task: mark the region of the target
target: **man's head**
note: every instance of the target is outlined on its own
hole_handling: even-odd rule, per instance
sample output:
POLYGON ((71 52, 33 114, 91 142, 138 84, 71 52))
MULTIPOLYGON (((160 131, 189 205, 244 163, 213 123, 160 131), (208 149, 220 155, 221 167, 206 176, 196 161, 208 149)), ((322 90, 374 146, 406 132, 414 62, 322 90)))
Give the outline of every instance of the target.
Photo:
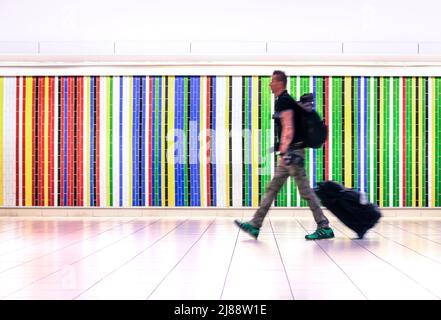
POLYGON ((287 82, 287 78, 286 74, 282 71, 276 69, 273 73, 270 85, 271 90, 274 95, 279 96, 286 88, 287 82))

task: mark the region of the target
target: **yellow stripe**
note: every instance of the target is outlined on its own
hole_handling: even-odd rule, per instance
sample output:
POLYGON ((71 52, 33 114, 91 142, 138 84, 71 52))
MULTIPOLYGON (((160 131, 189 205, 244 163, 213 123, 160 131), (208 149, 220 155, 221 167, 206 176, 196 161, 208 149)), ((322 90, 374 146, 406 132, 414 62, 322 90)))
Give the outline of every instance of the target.
POLYGON ((4 201, 3 196, 3 160, 4 162, 3 155, 3 125, 4 117, 3 113, 4 107, 3 105, 4 101, 4 78, 0 76, 0 204, 2 207, 4 201))
POLYGON ((258 77, 253 75, 252 80, 252 192, 252 206, 257 208, 258 204, 258 77))
POLYGON ((133 148, 132 141, 132 116, 133 104, 132 100, 133 96, 133 77, 131 76, 128 78, 130 79, 129 98, 129 130, 128 134, 129 140, 129 151, 128 149, 129 157, 129 185, 127 186, 129 189, 129 206, 133 205, 132 204, 132 152, 133 148))
MULTIPOLYGON (((435 102, 435 94, 436 96, 435 88, 435 84, 436 78, 432 78, 432 114, 428 116, 431 118, 432 134, 430 138, 431 140, 432 146, 431 151, 432 149, 432 155, 428 155, 431 156, 434 160, 435 148, 435 111, 434 111, 436 107, 435 102)), ((432 173, 431 177, 427 177, 432 180, 432 201, 431 206, 435 208, 435 200, 436 196, 435 191, 435 162, 436 161, 432 160, 432 173)))
POLYGON ((352 174, 351 170, 352 164, 352 156, 351 127, 352 123, 351 114, 351 77, 345 77, 345 105, 344 109, 345 115, 345 143, 344 147, 345 151, 345 186, 351 188, 352 186, 352 174))
POLYGON ((175 206, 175 195, 174 191, 175 185, 174 186, 175 181, 174 168, 174 134, 174 109, 175 103, 174 99, 175 89, 175 80, 174 76, 170 76, 168 86, 168 114, 169 118, 168 125, 169 136, 168 149, 168 169, 169 167, 168 182, 169 206, 175 206))
POLYGON ((26 77, 26 84, 25 113, 26 111, 25 120, 25 175, 25 206, 32 206, 32 122, 32 98, 33 100, 32 88, 33 84, 32 77, 26 77))
POLYGON ((423 201, 423 189, 422 185, 423 181, 423 176, 424 172, 423 171, 422 160, 423 154, 422 150, 423 138, 423 132, 422 128, 423 120, 422 113, 423 109, 422 88, 422 79, 423 78, 419 77, 419 96, 418 94, 419 100, 419 141, 419 175, 419 186, 418 190, 419 194, 419 207, 422 207, 423 201))
POLYGON ((379 147, 380 157, 379 161, 380 167, 380 171, 379 176, 380 174, 379 185, 379 204, 381 208, 383 205, 383 182, 384 166, 383 168, 384 162, 384 157, 383 153, 384 141, 383 142, 384 136, 384 113, 383 115, 384 109, 384 91, 383 93, 384 85, 384 78, 380 76, 380 95, 379 104, 380 111, 379 109, 380 115, 379 123, 380 131, 380 136, 379 138, 380 142, 379 147))
POLYGON ((86 149, 86 157, 85 161, 86 167, 86 172, 83 174, 87 177, 86 182, 86 189, 84 193, 85 197, 85 206, 89 206, 90 182, 90 166, 89 162, 90 156, 90 76, 85 77, 86 91, 86 96, 84 97, 86 110, 85 116, 86 120, 86 145, 84 146, 86 149))
POLYGON ((230 207, 229 202, 230 204, 230 179, 229 172, 230 174, 229 161, 229 152, 230 148, 229 141, 229 91, 229 78, 227 75, 226 80, 226 86, 225 117, 225 134, 224 136, 226 140, 225 146, 226 146, 224 151, 222 151, 226 153, 225 169, 226 175, 226 207, 230 207))
POLYGON ((107 98, 106 105, 107 109, 106 114, 106 146, 107 154, 106 156, 107 168, 105 176, 106 176, 106 198, 107 206, 110 206, 110 151, 110 129, 109 131, 110 125, 110 98, 111 100, 110 93, 110 76, 106 76, 107 98))
POLYGON ((165 190, 165 186, 166 182, 165 177, 165 164, 164 166, 165 160, 165 112, 165 78, 163 75, 162 80, 162 94, 161 92, 162 101, 161 103, 162 109, 161 132, 162 130, 161 153, 162 160, 161 169, 161 178, 162 182, 161 186, 162 202, 162 206, 165 207, 165 201, 166 197, 165 190))
MULTIPOLYGON (((204 173, 204 169, 205 157, 204 153, 206 149, 205 148, 205 135, 201 135, 200 138, 200 188, 201 206, 204 206, 205 201, 204 178, 205 180, 204 173)), ((200 132, 202 133, 206 132, 205 129, 205 122, 204 120, 206 115, 205 112, 204 89, 205 91, 206 77, 201 75, 200 80, 200 132)))
POLYGON ((412 76, 412 113, 411 111, 412 117, 412 151, 413 149, 412 156, 412 206, 416 208, 416 151, 415 153, 416 147, 416 100, 415 102, 416 94, 416 78, 412 76))
POLYGON ((49 153, 48 146, 49 142, 48 137, 48 131, 49 119, 48 115, 49 107, 48 102, 49 104, 49 78, 45 76, 45 87, 44 114, 45 115, 44 120, 44 205, 48 207, 48 190, 48 165, 49 153))

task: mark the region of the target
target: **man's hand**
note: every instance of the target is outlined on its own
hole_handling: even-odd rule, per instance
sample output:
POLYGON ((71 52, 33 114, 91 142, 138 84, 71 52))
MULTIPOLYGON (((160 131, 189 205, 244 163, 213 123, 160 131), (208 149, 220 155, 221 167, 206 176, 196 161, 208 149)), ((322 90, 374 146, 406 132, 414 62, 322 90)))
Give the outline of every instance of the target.
POLYGON ((285 160, 283 156, 281 155, 279 155, 278 164, 281 166, 286 167, 287 165, 285 162, 285 160))

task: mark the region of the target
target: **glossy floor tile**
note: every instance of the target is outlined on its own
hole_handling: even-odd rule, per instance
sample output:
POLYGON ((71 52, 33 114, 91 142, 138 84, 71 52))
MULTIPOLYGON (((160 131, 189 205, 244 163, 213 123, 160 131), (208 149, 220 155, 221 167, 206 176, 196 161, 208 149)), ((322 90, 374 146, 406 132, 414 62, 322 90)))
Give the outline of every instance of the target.
POLYGON ((234 218, 186 218, 102 217, 69 218, 1 217, 0 222, 0 299, 164 299, 175 300, 192 299, 227 300, 242 299, 246 300, 339 299, 353 300, 364 299, 441 299, 441 218, 385 218, 361 240, 354 239, 355 234, 338 220, 330 220, 336 237, 328 240, 306 241, 304 235, 315 230, 313 218, 267 218, 256 241, 233 225, 234 218))

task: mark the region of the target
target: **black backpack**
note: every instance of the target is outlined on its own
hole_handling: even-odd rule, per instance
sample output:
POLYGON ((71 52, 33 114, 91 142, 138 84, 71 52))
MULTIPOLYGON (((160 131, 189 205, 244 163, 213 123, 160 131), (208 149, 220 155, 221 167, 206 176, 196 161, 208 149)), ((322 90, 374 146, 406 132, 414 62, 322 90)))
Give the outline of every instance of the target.
POLYGON ((324 120, 322 120, 318 113, 313 109, 314 102, 313 93, 308 93, 301 96, 299 101, 296 102, 300 106, 301 114, 301 128, 299 128, 299 132, 301 132, 303 143, 301 147, 306 148, 306 147, 313 148, 320 148, 327 139, 327 127, 324 120))

